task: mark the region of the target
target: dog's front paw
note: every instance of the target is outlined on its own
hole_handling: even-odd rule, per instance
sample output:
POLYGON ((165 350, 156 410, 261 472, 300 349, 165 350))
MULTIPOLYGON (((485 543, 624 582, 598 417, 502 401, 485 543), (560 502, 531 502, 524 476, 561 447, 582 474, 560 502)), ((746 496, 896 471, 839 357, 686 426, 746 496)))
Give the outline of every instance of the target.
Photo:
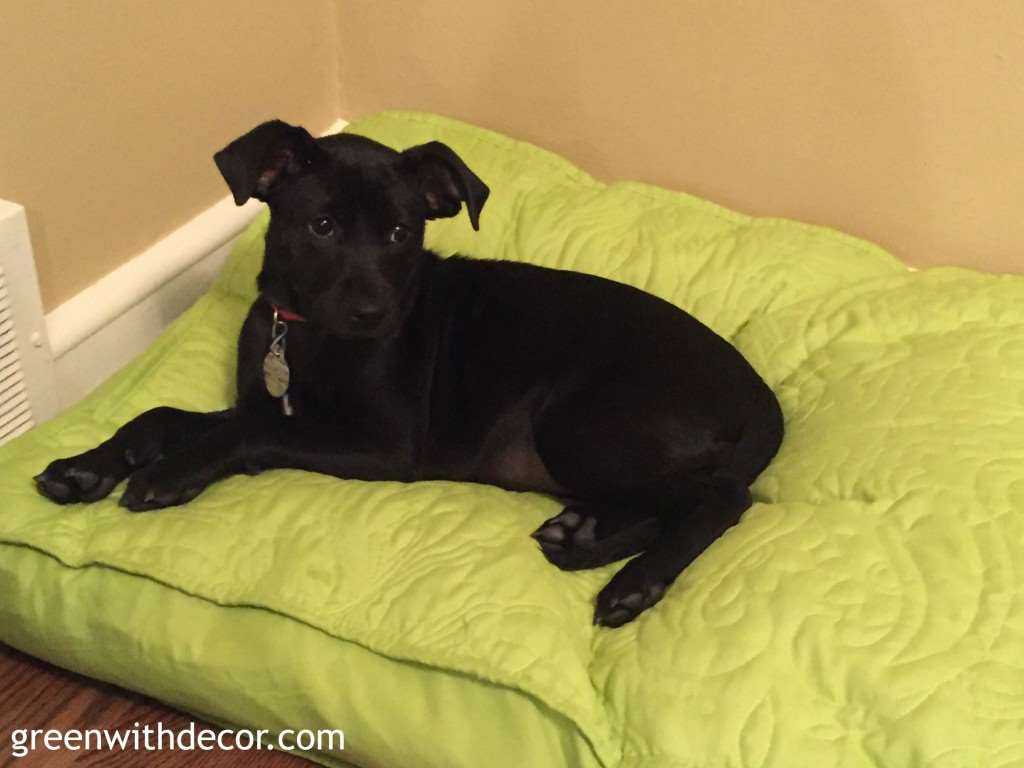
POLYGON ((594 618, 594 624, 612 628, 619 627, 631 621, 662 598, 668 586, 667 582, 656 574, 648 571, 644 564, 645 557, 641 555, 622 568, 600 592, 597 597, 594 618))
POLYGON ((42 495, 55 502, 62 504, 96 501, 108 495, 113 489, 128 473, 128 468, 124 461, 113 460, 98 448, 76 456, 55 460, 48 465, 45 470, 33 478, 37 489, 42 495))
POLYGON ((138 471, 132 475, 120 500, 120 505, 132 511, 138 512, 158 509, 187 503, 196 497, 206 488, 210 481, 196 472, 170 458, 164 458, 138 471))

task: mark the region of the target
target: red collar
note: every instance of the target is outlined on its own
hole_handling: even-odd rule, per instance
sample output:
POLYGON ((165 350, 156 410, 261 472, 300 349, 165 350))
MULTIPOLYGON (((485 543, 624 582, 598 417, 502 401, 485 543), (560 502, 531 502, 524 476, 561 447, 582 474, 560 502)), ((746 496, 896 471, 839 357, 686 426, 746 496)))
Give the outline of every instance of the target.
POLYGON ((288 310, 282 308, 277 305, 271 304, 273 311, 276 312, 278 317, 285 322, 305 322, 306 318, 288 310))

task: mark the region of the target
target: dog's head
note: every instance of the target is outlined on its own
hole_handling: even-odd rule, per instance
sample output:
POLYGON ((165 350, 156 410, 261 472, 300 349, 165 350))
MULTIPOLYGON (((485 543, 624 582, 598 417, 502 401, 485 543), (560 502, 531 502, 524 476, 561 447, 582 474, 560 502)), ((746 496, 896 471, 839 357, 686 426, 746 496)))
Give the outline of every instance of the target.
POLYGON ((366 138, 347 134, 315 139, 304 129, 277 120, 259 125, 214 155, 215 161, 239 206, 252 197, 267 202, 271 211, 263 269, 259 277, 259 290, 278 306, 307 317, 333 333, 344 336, 383 337, 396 331, 407 309, 423 257, 424 224, 429 219, 455 216, 465 203, 474 230, 490 190, 447 145, 435 141, 398 152, 366 138))

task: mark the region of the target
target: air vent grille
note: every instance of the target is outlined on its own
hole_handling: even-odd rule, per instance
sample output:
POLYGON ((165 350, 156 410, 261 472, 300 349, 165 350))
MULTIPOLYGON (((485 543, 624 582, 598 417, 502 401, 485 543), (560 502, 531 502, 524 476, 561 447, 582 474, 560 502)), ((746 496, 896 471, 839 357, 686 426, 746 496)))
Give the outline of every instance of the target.
POLYGON ((27 431, 34 425, 31 406, 27 391, 18 349, 13 316, 11 309, 4 270, 0 266, 0 444, 5 442, 27 431))

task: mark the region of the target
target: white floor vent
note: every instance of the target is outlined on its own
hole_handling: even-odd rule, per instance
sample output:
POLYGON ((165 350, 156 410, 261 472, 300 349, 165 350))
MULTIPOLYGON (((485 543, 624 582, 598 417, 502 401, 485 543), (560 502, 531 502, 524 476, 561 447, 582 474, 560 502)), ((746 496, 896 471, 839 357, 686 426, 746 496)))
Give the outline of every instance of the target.
POLYGON ((50 353, 24 210, 21 206, 0 199, 0 445, 54 415, 56 406, 52 358, 50 353))

